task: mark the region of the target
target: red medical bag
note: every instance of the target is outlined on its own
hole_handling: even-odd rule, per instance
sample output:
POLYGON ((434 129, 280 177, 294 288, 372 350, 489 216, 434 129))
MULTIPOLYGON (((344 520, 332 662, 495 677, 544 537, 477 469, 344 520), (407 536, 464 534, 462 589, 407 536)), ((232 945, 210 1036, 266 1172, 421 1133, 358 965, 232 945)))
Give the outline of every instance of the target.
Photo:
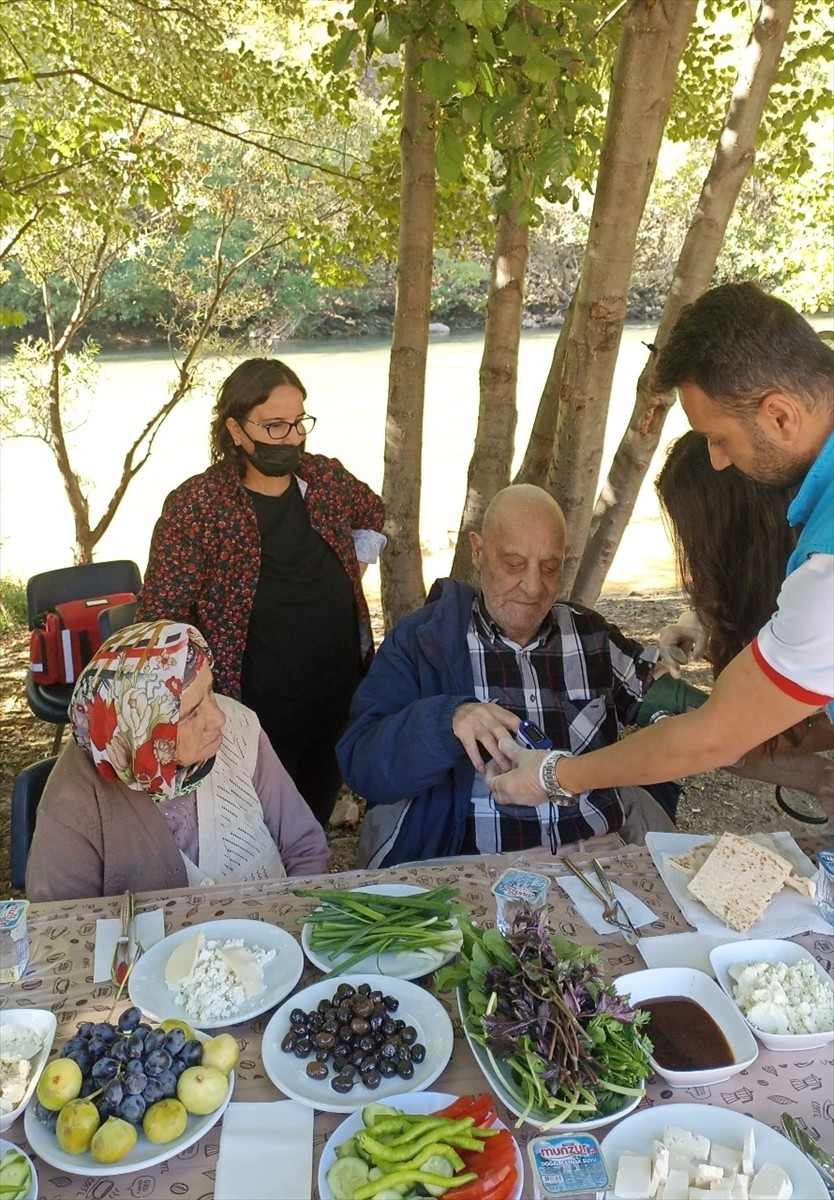
POLYGON ((110 595, 77 600, 56 605, 54 609, 37 617, 35 626, 30 635, 30 664, 34 681, 43 684, 72 684, 101 644, 98 620, 99 613, 107 608, 136 600, 135 593, 118 593, 110 595))

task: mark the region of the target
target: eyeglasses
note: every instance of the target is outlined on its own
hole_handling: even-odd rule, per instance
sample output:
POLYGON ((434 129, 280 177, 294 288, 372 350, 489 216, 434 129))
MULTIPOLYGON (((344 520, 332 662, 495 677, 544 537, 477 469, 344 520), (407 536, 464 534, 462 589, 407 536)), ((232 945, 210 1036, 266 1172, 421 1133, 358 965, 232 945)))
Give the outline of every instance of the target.
POLYGON ((248 418, 242 418, 243 423, 253 424, 265 430, 270 438, 276 440, 282 440, 288 436, 293 428, 305 438, 315 427, 317 417, 305 413, 292 422, 282 419, 265 422, 256 421, 248 418))

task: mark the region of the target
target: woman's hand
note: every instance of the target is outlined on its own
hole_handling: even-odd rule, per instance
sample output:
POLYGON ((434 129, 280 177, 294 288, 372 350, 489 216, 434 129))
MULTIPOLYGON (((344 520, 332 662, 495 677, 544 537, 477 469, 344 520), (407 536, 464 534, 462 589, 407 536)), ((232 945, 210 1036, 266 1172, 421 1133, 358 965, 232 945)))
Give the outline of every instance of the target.
POLYGON ((500 755, 486 769, 486 781, 497 803, 536 806, 547 800, 547 794, 541 786, 539 771, 542 761, 550 751, 535 751, 521 747, 511 738, 505 736, 500 739, 499 746, 500 755))
POLYGON ((479 749, 479 743, 487 752, 488 757, 493 759, 506 769, 513 765, 499 749, 499 740, 503 740, 508 731, 514 735, 520 724, 520 718, 497 704, 490 702, 469 701, 457 706, 452 717, 452 731, 461 742, 470 760, 477 771, 484 772, 485 765, 479 749))
POLYGON ((702 658, 706 644, 706 635, 694 610, 686 610, 681 613, 676 622, 666 626, 660 633, 658 640, 661 659, 673 677, 679 678, 681 665, 680 656, 685 655, 687 660, 697 661, 702 658))

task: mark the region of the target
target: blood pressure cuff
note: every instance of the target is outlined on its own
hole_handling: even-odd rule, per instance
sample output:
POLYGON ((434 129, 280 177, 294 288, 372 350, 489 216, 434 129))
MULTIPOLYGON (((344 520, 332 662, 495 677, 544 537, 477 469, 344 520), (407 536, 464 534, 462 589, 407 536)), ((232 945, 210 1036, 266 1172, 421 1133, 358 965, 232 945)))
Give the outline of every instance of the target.
POLYGON ((651 685, 645 695, 636 717, 635 724, 640 727, 648 725, 653 714, 659 711, 665 711, 677 715, 698 708, 708 699, 708 693, 666 673, 651 685))

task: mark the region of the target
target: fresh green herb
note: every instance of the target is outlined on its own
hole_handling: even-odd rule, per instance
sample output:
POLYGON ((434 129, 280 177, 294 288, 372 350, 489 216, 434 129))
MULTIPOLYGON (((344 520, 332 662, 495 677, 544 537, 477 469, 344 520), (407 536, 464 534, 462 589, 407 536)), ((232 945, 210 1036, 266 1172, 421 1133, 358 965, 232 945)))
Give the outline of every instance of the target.
POLYGON ((296 890, 295 895, 317 899, 319 905, 310 913, 298 919, 299 924, 311 926, 311 945, 314 950, 336 961, 330 975, 344 972, 366 957, 378 957, 387 951, 398 954, 417 953, 427 958, 427 971, 461 948, 462 938, 457 918, 464 910, 462 905, 452 904, 459 892, 448 884, 429 891, 397 896, 374 893, 317 888, 296 890))
POLYGON ((553 1117, 551 1124, 609 1114, 622 1107, 626 1096, 642 1096, 652 1047, 643 1029, 649 1014, 633 1010, 600 975, 597 951, 571 943, 548 930, 542 916, 523 910, 506 939, 496 928, 481 930, 461 920, 464 944, 459 962, 438 972, 437 990, 458 984, 465 999, 463 1015, 472 1036, 485 1047, 495 1072, 519 1099, 523 1119, 532 1111, 553 1117))

